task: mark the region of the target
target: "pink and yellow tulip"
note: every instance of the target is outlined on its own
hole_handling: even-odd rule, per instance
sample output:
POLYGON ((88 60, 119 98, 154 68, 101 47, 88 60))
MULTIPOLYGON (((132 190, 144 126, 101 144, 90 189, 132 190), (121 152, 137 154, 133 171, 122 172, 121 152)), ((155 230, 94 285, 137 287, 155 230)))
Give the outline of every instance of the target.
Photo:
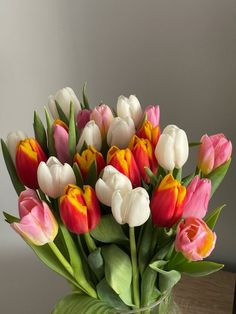
POLYGON ((68 163, 70 160, 69 152, 68 139, 69 141, 68 127, 64 122, 59 119, 57 119, 54 121, 53 128, 53 135, 55 147, 56 152, 58 160, 62 163, 68 163))
POLYGON ((95 228, 99 222, 100 218, 100 207, 94 190, 91 186, 87 185, 83 186, 83 189, 82 189, 75 185, 70 184, 65 188, 64 195, 61 196, 60 201, 60 215, 63 222, 68 229, 72 232, 78 234, 83 234, 95 228))
POLYGON ((147 121, 151 122, 151 123, 154 128, 158 126, 159 126, 160 116, 160 109, 158 105, 150 105, 146 107, 145 112, 147 119, 147 121))
POLYGON ((157 143, 160 136, 160 130, 159 126, 154 127, 151 122, 147 120, 148 121, 145 121, 141 128, 137 131, 136 135, 140 138, 148 139, 152 144, 155 149, 157 143))

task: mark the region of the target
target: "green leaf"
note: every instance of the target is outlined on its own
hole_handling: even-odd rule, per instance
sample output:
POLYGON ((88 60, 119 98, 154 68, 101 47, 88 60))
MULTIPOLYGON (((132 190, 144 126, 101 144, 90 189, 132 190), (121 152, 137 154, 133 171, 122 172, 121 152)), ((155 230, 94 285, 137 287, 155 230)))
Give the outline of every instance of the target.
POLYGON ((42 122, 36 111, 34 113, 34 122, 33 124, 35 136, 36 139, 39 143, 45 153, 48 154, 47 142, 47 138, 46 131, 42 122))
POLYGON ((95 185, 97 181, 97 167, 96 160, 94 160, 90 167, 87 175, 85 180, 86 184, 88 184, 93 187, 95 187, 95 185))
POLYGON ((193 147, 201 145, 201 142, 190 142, 189 145, 189 147, 193 147))
POLYGON ((161 293, 156 287, 157 276, 157 272, 152 269, 149 267, 147 267, 144 272, 142 277, 141 286, 141 305, 143 306, 147 306, 153 303, 161 294, 161 293))
POLYGON ((104 302, 94 298, 84 295, 78 295, 77 293, 73 293, 73 294, 67 296, 60 300, 58 304, 53 308, 52 314, 106 314, 111 314, 113 309, 112 308, 112 307, 108 305, 104 302))
POLYGON ((77 186, 80 186, 78 187, 83 188, 83 178, 79 167, 77 163, 75 163, 73 164, 73 168, 76 178, 76 182, 77 186))
POLYGON ((12 160, 8 149, 7 146, 3 140, 4 139, 1 139, 1 143, 2 151, 5 163, 9 174, 13 185, 18 195, 23 191, 26 189, 19 179, 17 174, 15 166, 12 160))
POLYGON ((124 311, 130 310, 129 309, 129 307, 122 301, 118 295, 108 284, 105 278, 104 279, 100 281, 98 285, 96 287, 98 295, 99 298, 107 304, 111 306, 117 310, 124 311))
POLYGON ((19 222, 20 220, 20 219, 3 211, 3 214, 5 218, 5 221, 9 223, 10 224, 15 222, 19 222))
POLYGON ((84 83, 82 94, 83 96, 83 104, 85 109, 90 109, 90 107, 86 93, 87 86, 87 82, 84 83))
POLYGON ((173 174, 174 178, 181 182, 182 174, 182 168, 178 169, 176 167, 173 171, 173 174))
POLYGON ((222 210, 226 205, 225 204, 215 209, 204 219, 206 223, 209 227, 210 229, 214 229, 216 223, 219 217, 222 210))
POLYGON ((224 265, 222 264, 217 263, 209 261, 199 261, 197 262, 188 262, 181 264, 175 266, 175 269, 178 271, 189 274, 189 275, 198 277, 207 275, 215 272, 218 271, 224 267, 224 265))
POLYGON ((105 263, 105 276, 106 280, 110 286, 120 297, 127 305, 132 305, 131 294, 132 269, 131 262, 129 256, 116 245, 112 244, 107 246, 102 247, 102 253, 105 263))
POLYGON ((92 269, 96 276, 98 280, 101 280, 104 276, 104 263, 103 258, 101 254, 101 248, 96 249, 96 250, 89 254, 88 258, 88 262, 91 269, 92 269))
POLYGON ((48 112, 46 106, 45 109, 45 114, 47 126, 47 134, 48 144, 48 148, 50 156, 56 156, 56 152, 55 150, 53 134, 52 123, 53 123, 48 112))
POLYGON ((68 146, 69 152, 69 154, 72 162, 76 151, 76 128, 75 123, 74 110, 74 106, 72 102, 70 104, 70 112, 69 129, 69 138, 68 142, 69 148, 68 146))
POLYGON ((60 120, 62 120, 67 126, 69 125, 69 121, 64 112, 61 108, 58 102, 55 100, 56 107, 60 120))
POLYGON ((211 180, 212 185, 211 196, 213 195, 223 180, 227 172, 231 162, 231 160, 230 158, 227 162, 222 165, 218 167, 212 172, 208 175, 205 177, 211 180))
POLYGON ((120 224, 117 223, 111 214, 107 215, 105 215, 101 217, 99 224, 97 225, 95 229, 91 230, 90 235, 91 233, 92 237, 101 242, 106 243, 121 243, 126 242, 129 240, 128 239, 124 233, 122 228, 120 224))
POLYGON ((189 175, 182 179, 182 183, 186 188, 190 182, 191 182, 195 175, 195 173, 193 173, 189 175))

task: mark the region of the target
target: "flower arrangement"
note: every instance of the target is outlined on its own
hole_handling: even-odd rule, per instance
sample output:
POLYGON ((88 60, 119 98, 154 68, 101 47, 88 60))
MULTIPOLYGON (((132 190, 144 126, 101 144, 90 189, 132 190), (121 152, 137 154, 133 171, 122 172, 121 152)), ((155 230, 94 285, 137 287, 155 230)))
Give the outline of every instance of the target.
POLYGON ((149 106, 143 111, 138 99, 132 95, 128 98, 119 96, 116 111, 104 104, 90 108, 85 88, 83 90, 83 102, 80 103, 73 90, 67 87, 60 90, 54 96, 50 96, 48 104, 51 115, 45 107, 46 129, 37 113, 34 114, 34 137, 28 137, 21 131, 9 133, 6 142, 1 141, 4 159, 14 187, 19 197, 18 202, 19 218, 13 216, 4 212, 5 218, 12 228, 19 234, 45 264, 66 279, 72 285, 72 293, 61 300, 54 308, 52 314, 103 313, 124 313, 145 307, 144 313, 153 313, 148 307, 155 302, 163 300, 158 307, 157 313, 169 313, 166 306, 171 290, 181 278, 182 273, 197 276, 203 276, 219 270, 224 265, 205 260, 215 247, 216 235, 213 230, 223 206, 208 212, 208 202, 222 181, 230 165, 232 145, 223 134, 203 135, 199 142, 190 143, 184 130, 174 125, 169 125, 161 131, 159 126, 160 114, 160 106, 149 106), (189 151, 194 145, 198 149, 196 170, 184 177, 181 170, 188 159, 189 151))

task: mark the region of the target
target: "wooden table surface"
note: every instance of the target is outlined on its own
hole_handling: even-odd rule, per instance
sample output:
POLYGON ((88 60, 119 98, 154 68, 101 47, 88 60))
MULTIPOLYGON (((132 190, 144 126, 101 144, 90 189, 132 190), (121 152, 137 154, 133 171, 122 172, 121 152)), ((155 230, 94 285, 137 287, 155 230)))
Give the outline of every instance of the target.
POLYGON ((234 302, 235 286, 236 274, 228 272, 222 271, 218 272, 205 277, 195 277, 183 276, 181 280, 176 286, 174 290, 174 297, 176 302, 179 306, 183 314, 233 314, 233 306, 234 302))

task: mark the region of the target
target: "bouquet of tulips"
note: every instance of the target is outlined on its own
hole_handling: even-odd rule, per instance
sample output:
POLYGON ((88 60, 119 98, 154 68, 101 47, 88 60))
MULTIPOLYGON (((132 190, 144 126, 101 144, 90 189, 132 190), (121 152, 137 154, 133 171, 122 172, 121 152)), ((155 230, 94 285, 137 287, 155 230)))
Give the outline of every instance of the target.
POLYGON ((19 218, 4 212, 5 218, 10 225, 26 242, 46 265, 62 276, 71 284, 72 293, 61 300, 54 308, 52 314, 103 313, 124 313, 144 308, 144 313, 152 313, 149 306, 159 300, 158 313, 169 313, 166 306, 172 289, 181 278, 182 273, 197 276, 203 276, 221 269, 224 265, 205 260, 215 247, 216 235, 213 230, 223 206, 210 211, 208 205, 210 199, 222 181, 230 165, 232 145, 223 134, 205 135, 197 142, 189 142, 185 131, 174 125, 168 125, 161 131, 159 124, 160 112, 159 106, 149 106, 143 110, 138 99, 133 94, 127 98, 121 95, 114 110, 107 105, 101 104, 92 109, 89 104, 85 88, 83 88, 83 101, 80 103, 71 87, 60 89, 54 96, 49 96, 48 109, 45 106, 46 128, 36 111, 34 115, 34 137, 29 137, 21 131, 10 133, 5 141, 1 141, 3 154, 12 182, 19 197, 18 204, 19 218), (184 177, 181 170, 188 158, 189 150, 194 146, 198 151, 196 155, 197 165, 193 172, 184 177))

